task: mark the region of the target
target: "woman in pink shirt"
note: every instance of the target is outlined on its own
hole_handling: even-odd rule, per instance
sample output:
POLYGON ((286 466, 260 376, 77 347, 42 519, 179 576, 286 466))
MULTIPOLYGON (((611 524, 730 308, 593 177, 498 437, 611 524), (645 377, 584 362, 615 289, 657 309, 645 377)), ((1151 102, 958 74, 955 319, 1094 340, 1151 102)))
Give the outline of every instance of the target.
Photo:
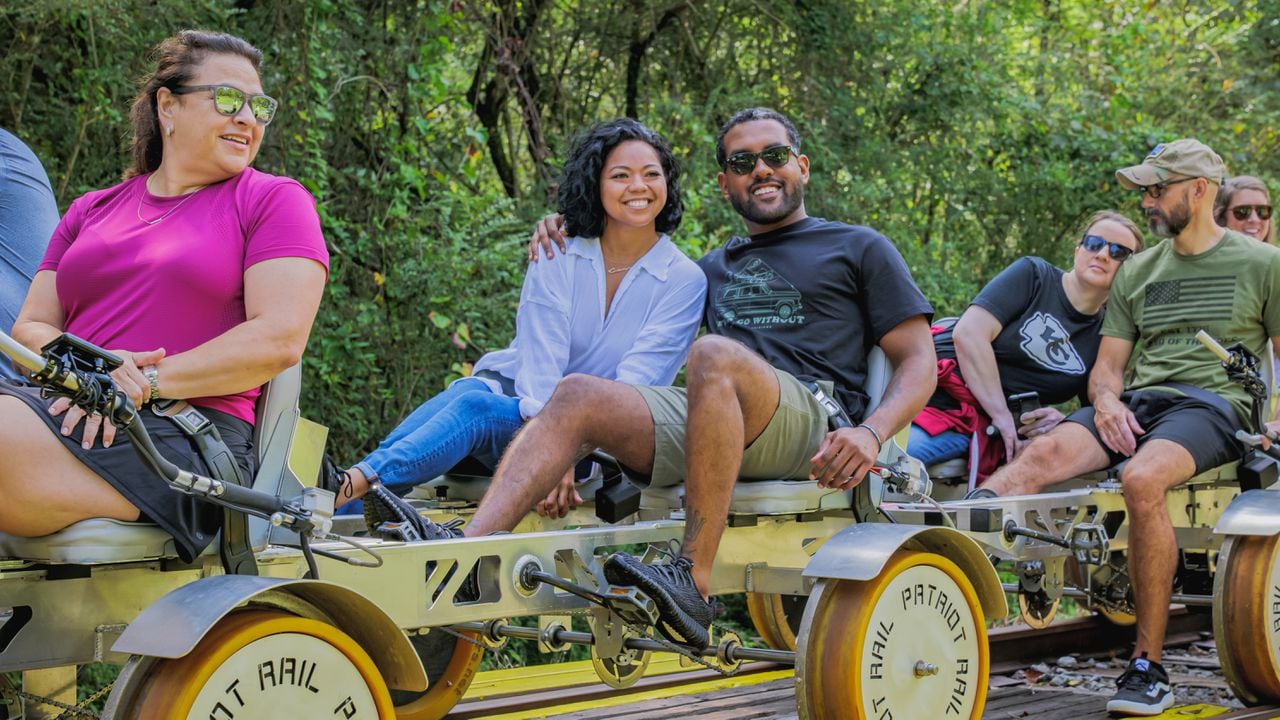
MULTIPOLYGON (((264 94, 258 70, 262 53, 241 39, 226 34, 184 31, 158 45, 156 67, 144 80, 132 108, 133 162, 121 184, 85 195, 73 202, 55 232, 12 332, 15 338, 35 351, 65 331, 116 353, 125 363, 112 374, 119 387, 139 408, 158 399, 185 399, 214 423, 247 481, 253 477, 255 459, 251 441, 256 397, 265 381, 298 362, 307 341, 326 281, 328 256, 312 196, 295 181, 250 168, 278 102, 264 94)), ((89 416, 63 399, 44 402, 34 388, 0 383, 0 473, 0 532, 37 537, 90 517, 153 521, 174 535, 180 556, 190 560, 208 544, 219 525, 220 510, 174 491, 141 465, 126 437, 100 416, 89 416)), ((210 473, 194 447, 169 418, 145 410, 139 415, 162 453, 182 467, 210 473)))

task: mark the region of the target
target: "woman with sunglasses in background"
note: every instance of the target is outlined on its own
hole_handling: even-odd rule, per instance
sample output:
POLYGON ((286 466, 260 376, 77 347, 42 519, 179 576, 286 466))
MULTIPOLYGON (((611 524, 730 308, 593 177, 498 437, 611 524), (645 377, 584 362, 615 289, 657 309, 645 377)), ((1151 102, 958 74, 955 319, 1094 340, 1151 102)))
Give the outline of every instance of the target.
POLYGON ((1218 225, 1241 233, 1267 243, 1274 243, 1274 237, 1270 221, 1272 209, 1269 199, 1269 192, 1265 184, 1254 176, 1236 176, 1225 181, 1220 189, 1215 202, 1214 216, 1218 225))
POLYGON ((1045 432, 1065 417, 1054 407, 1042 407, 1015 418, 1007 397, 1035 392, 1039 401, 1051 406, 1078 397, 1086 402, 1087 376, 1097 356, 1105 301, 1120 263, 1144 247, 1141 232, 1131 219, 1109 209, 1092 215, 1075 247, 1072 269, 1065 271, 1038 257, 1020 258, 988 283, 952 327, 942 324, 933 326, 939 370, 938 389, 910 428, 908 452, 927 466, 966 454, 972 433, 979 432, 979 477, 984 478, 1000 464, 1011 460, 1028 438, 1045 432), (984 430, 991 425, 997 432, 989 437, 984 430))
MULTIPOLYGON (((263 93, 259 70, 261 53, 245 41, 227 34, 185 31, 160 43, 155 52, 156 68, 144 78, 131 110, 133 160, 121 184, 82 196, 72 203, 53 235, 12 333, 17 340, 36 351, 65 331, 111 351, 124 361, 111 376, 138 408, 160 399, 187 400, 215 425, 246 482, 252 480, 256 460, 251 441, 256 399, 263 384, 300 360, 326 281, 328 256, 313 198, 299 183, 250 168, 278 104, 263 93)), ((0 531, 23 536, 42 536, 89 517, 154 521, 174 536, 179 555, 189 561, 209 543, 219 526, 221 510, 175 491, 141 464, 126 436, 101 415, 87 415, 64 399, 43 401, 35 388, 0 383, 0 495, 0 531)), ((178 465, 208 475, 211 471, 172 419, 145 410, 138 415, 163 454, 178 465)))
MULTIPOLYGON (((677 230, 683 214, 679 170, 669 145, 660 135, 635 120, 624 118, 598 124, 577 138, 564 166, 558 188, 558 208, 571 235, 563 262, 529 263, 515 320, 516 332, 510 347, 486 354, 476 362, 473 377, 462 378, 417 408, 364 460, 344 471, 333 468, 331 484, 341 485, 340 500, 359 498, 373 490, 365 515, 371 526, 378 524, 378 503, 396 505, 403 514, 414 512, 395 496, 434 478, 471 456, 494 470, 506 446, 525 421, 539 412, 565 374, 584 373, 639 385, 665 385, 674 380, 698 329, 705 300, 706 279, 701 270, 674 245, 666 234, 677 230)), ((559 518, 580 501, 570 474, 537 509, 541 513, 559 518)))

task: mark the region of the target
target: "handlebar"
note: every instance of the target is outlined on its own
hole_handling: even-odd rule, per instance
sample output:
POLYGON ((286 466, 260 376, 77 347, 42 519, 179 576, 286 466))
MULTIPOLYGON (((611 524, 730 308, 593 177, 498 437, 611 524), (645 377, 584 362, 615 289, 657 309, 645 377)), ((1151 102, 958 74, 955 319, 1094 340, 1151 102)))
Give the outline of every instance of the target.
POLYGON ((1263 440, 1264 436, 1261 434, 1252 434, 1242 430, 1237 430, 1235 437, 1246 446, 1260 449, 1266 454, 1276 460, 1280 460, 1280 440, 1270 435, 1265 436, 1270 440, 1269 447, 1263 448, 1263 440))
POLYGON ((1195 339, 1199 341, 1219 358, 1221 362, 1228 364, 1232 364, 1232 358, 1230 353, 1210 335, 1206 331, 1202 329, 1195 334, 1195 339))
MULTIPOLYGON (((0 351, 24 368, 35 374, 46 369, 46 363, 40 356, 19 343, 6 333, 0 331, 0 351)), ((66 388, 74 392, 80 389, 77 382, 72 377, 72 384, 66 388)))
POLYGON ((1200 330, 1194 337, 1219 358, 1229 380, 1238 384, 1253 398, 1251 416, 1253 424, 1265 434, 1255 434, 1238 429, 1234 437, 1246 446, 1259 449, 1273 459, 1280 460, 1280 441, 1266 429, 1264 409, 1268 394, 1268 387, 1260 372, 1261 364, 1258 358, 1241 343, 1234 344, 1229 348, 1225 348, 1204 330, 1200 330), (1269 447, 1264 447, 1264 439, 1268 441, 1269 447))

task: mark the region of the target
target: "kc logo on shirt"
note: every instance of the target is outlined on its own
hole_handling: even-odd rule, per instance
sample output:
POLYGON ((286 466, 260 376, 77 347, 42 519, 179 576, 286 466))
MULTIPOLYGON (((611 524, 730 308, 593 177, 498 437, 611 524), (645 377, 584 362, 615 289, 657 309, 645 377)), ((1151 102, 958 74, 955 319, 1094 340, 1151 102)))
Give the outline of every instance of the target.
POLYGON ((1037 311, 1033 316, 1027 319, 1019 330, 1022 341, 1020 346, 1028 356, 1047 369, 1071 375, 1083 375, 1087 370, 1085 364, 1071 343, 1069 335, 1055 316, 1037 311))

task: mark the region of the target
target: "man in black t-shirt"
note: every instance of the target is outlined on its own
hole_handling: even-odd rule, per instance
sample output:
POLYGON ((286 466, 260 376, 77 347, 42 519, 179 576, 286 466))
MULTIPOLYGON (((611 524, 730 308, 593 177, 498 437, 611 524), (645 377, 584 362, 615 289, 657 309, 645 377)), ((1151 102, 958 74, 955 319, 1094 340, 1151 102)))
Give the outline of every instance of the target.
MULTIPOLYGON (((750 237, 736 237, 699 261, 708 277, 707 325, 712 333, 697 340, 689 354, 685 388, 634 387, 592 376, 572 375, 562 380, 551 400, 513 441, 466 533, 469 537, 512 528, 536 502, 548 496, 574 461, 597 446, 655 485, 670 485, 685 479, 686 527, 680 558, 669 565, 646 565, 624 553, 608 558, 604 571, 610 583, 639 586, 659 605, 660 629, 674 641, 705 648, 714 609, 707 599, 710 575, 736 479, 811 479, 824 487, 850 489, 862 480, 875 462, 883 441, 904 427, 924 405, 936 384, 935 360, 928 322, 933 311, 914 283, 901 256, 887 239, 872 229, 807 217, 803 201, 810 166, 791 121, 771 110, 759 108, 739 112, 724 125, 717 142, 721 193, 744 219, 750 237), (865 383, 869 348, 880 345, 895 371, 880 405, 867 417, 865 383), (815 381, 842 402, 857 425, 828 432, 828 414, 803 382, 815 381)), ((572 494, 572 486, 561 481, 562 498, 572 494)))

